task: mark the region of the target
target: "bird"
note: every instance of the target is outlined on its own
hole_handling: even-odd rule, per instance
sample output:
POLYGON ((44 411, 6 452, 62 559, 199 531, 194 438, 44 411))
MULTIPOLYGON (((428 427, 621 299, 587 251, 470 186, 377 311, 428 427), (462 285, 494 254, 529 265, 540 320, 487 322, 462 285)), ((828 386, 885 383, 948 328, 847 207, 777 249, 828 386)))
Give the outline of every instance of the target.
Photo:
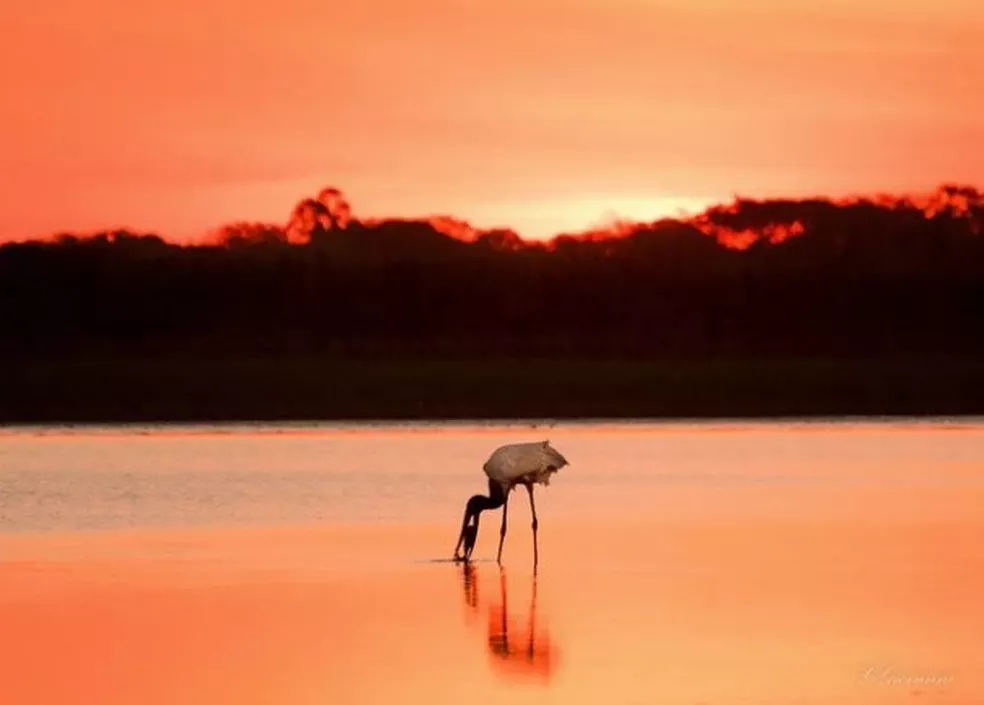
POLYGON ((454 562, 469 561, 477 538, 481 511, 502 507, 502 518, 496 563, 502 565, 502 550, 507 528, 508 495, 518 485, 523 485, 527 489, 531 508, 534 551, 534 571, 538 565, 538 544, 537 540, 538 522, 533 492, 535 484, 549 485, 552 474, 569 464, 566 458, 546 440, 541 441, 506 444, 495 449, 484 464, 483 469, 488 478, 489 495, 473 495, 466 503, 461 529, 453 558, 454 562))

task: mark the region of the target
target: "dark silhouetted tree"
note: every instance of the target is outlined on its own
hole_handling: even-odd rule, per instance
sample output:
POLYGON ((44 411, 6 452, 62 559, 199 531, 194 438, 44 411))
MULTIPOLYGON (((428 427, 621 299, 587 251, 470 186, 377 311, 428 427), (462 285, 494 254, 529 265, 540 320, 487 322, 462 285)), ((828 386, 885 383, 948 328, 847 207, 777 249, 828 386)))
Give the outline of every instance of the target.
POLYGON ((321 189, 316 198, 305 198, 297 204, 291 214, 286 230, 289 243, 321 243, 327 235, 346 228, 351 220, 351 206, 340 190, 333 187, 321 189))

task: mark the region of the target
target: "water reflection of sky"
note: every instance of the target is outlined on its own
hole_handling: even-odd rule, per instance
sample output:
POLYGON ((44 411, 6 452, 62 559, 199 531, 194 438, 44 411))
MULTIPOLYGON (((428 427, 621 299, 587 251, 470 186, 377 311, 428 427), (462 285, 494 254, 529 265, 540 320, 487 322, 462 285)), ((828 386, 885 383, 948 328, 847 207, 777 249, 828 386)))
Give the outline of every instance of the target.
MULTIPOLYGON (((952 431, 874 426, 806 429, 764 424, 738 429, 551 429, 551 436, 573 461, 538 499, 540 552, 538 577, 533 580, 531 532, 509 532, 502 573, 494 562, 498 535, 495 518, 485 525, 469 568, 449 563, 465 499, 483 486, 480 462, 503 432, 238 435, 6 435, 0 450, 0 704, 59 705, 418 705, 555 702, 570 705, 657 703, 664 705, 886 705, 909 701, 933 705, 984 703, 984 612, 979 608, 984 579, 983 427, 952 431), (936 679, 922 686, 905 679, 936 679)), ((527 516, 520 504, 509 520, 524 528, 527 516)))
POLYGON ((908 523, 887 522, 874 503, 867 521, 684 523, 645 519, 632 526, 543 523, 539 577, 531 577, 529 536, 520 531, 504 556, 504 572, 493 561, 497 536, 492 531, 476 549, 481 561, 470 567, 432 561, 450 550, 456 526, 202 531, 5 538, 0 573, 0 702, 36 705, 287 705, 395 703, 418 705, 555 702, 573 705, 636 703, 717 704, 887 705, 918 696, 921 703, 964 705, 984 698, 980 592, 984 584, 984 558, 978 548, 982 522, 945 520, 943 504, 908 523), (881 675, 887 666, 904 675, 946 676, 951 680, 928 687, 904 687, 881 675), (863 675, 876 666, 878 679, 863 675))

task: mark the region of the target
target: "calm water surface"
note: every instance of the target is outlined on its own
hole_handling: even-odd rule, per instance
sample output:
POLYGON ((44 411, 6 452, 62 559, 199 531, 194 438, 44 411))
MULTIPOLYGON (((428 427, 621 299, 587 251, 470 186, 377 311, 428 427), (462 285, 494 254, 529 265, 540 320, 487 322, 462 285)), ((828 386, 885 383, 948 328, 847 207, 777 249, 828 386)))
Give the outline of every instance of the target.
MULTIPOLYGON (((485 488, 481 467, 490 450, 504 442, 550 439, 573 463, 541 498, 550 517, 601 519, 627 516, 703 515, 819 512, 822 516, 856 507, 849 494, 836 506, 821 506, 812 498, 847 489, 881 488, 907 492, 920 504, 936 491, 984 481, 984 423, 935 421, 926 423, 662 424, 351 426, 209 426, 30 428, 0 430, 0 530, 33 531, 311 523, 457 521, 466 497, 485 488), (782 506, 770 501, 777 486, 787 491, 782 506)), ((906 505, 904 510, 918 513, 926 509, 906 505)))
POLYGON ((499 703, 984 703, 984 612, 979 607, 984 581, 984 422, 936 420, 927 422, 837 423, 294 425, 28 428, 0 431, 0 703, 51 703, 499 703), (541 521, 541 567, 532 575, 529 514, 524 493, 511 502, 504 571, 493 564, 500 514, 485 516, 473 569, 440 562, 452 550, 465 499, 484 488, 481 463, 500 442, 548 439, 572 461, 536 499, 541 521))

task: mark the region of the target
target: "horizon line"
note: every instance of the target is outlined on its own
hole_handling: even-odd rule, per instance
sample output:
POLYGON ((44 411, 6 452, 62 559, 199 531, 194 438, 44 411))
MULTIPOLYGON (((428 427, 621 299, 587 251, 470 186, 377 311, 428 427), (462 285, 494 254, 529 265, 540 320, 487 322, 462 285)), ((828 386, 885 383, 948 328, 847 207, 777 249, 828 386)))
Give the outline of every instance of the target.
MULTIPOLYGON (((541 236, 527 235, 509 224, 475 225, 476 218, 465 218, 449 213, 370 215, 353 215, 350 219, 368 227, 390 222, 427 223, 447 236, 458 237, 457 229, 468 230, 476 234, 500 231, 513 233, 525 243, 550 243, 562 237, 582 237, 597 234, 610 235, 641 226, 672 222, 692 224, 711 211, 747 202, 755 203, 824 201, 836 205, 869 202, 881 205, 907 202, 924 210, 933 205, 933 198, 944 195, 947 190, 968 191, 983 195, 982 187, 957 180, 941 180, 933 187, 920 189, 847 191, 838 194, 815 191, 789 192, 754 195, 733 191, 729 198, 673 196, 654 196, 651 201, 691 202, 700 206, 692 209, 680 207, 652 218, 630 216, 611 208, 604 209, 594 220, 574 229, 560 229, 541 236)), ((50 242, 68 236, 82 239, 118 233, 142 236, 155 236, 170 244, 185 246, 203 246, 214 244, 223 231, 238 226, 261 227, 287 231, 290 217, 278 221, 255 219, 234 219, 211 226, 196 235, 185 237, 166 233, 161 230, 120 223, 74 229, 65 227, 40 235, 0 237, 0 245, 36 242, 50 242)), ((642 201, 641 197, 634 195, 609 200, 613 202, 642 201)), ((302 196, 297 199, 298 204, 312 196, 302 196)))

